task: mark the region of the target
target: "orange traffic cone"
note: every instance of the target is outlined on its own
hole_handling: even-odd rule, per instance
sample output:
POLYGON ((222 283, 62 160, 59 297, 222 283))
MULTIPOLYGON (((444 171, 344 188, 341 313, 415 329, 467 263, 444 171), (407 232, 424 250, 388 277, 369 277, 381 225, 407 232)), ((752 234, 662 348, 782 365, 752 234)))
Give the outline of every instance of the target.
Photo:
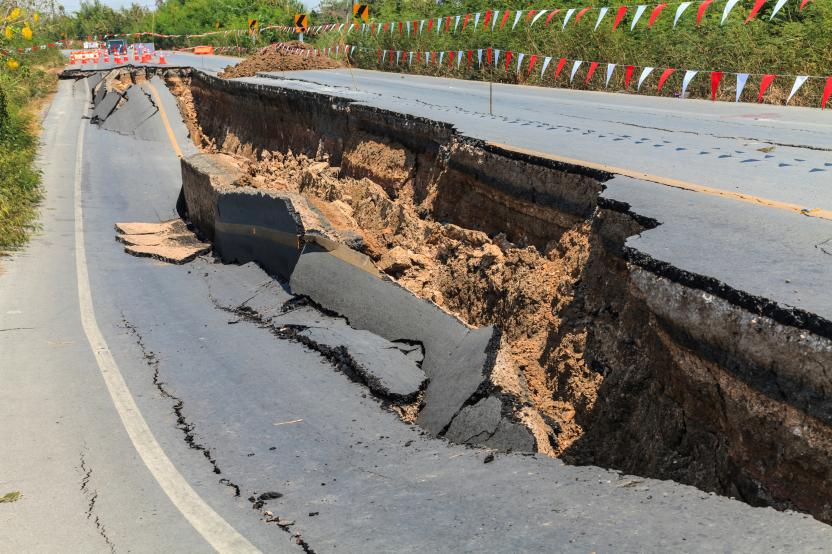
POLYGON ((158 63, 161 64, 165 64, 167 63, 164 55, 164 52, 160 51, 159 54, 159 59, 158 63))

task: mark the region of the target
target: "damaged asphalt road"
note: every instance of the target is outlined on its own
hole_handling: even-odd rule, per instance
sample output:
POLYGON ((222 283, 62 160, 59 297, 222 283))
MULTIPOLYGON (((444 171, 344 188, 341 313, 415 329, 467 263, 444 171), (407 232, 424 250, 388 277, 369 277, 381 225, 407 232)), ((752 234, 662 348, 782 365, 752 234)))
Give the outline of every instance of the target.
MULTIPOLYGON (((407 400, 422 386, 419 353, 397 343, 389 361, 374 367, 375 355, 391 343, 348 328, 342 321, 303 305, 293 306, 284 288, 255 268, 219 264, 206 257, 181 267, 125 255, 112 236, 115 221, 162 221, 174 217, 181 171, 158 117, 149 118, 142 137, 90 127, 85 134, 81 189, 88 268, 96 320, 132 395, 155 438, 183 478, 213 510, 261 551, 354 552, 381 551, 605 551, 822 549, 832 541, 829 528, 805 516, 759 509, 673 483, 628 477, 594 467, 570 467, 557 460, 454 446, 401 421, 362 379, 345 374, 319 347, 344 347, 356 364, 407 400), (276 336, 266 325, 265 313, 273 324, 283 318, 315 346, 297 338, 276 336), (396 380, 382 373, 393 362, 407 369, 396 380), (239 306, 248 304, 258 317, 239 317, 239 306)), ((76 169, 76 140, 85 96, 78 83, 63 81, 45 122, 43 231, 26 250, 5 262, 0 289, 0 328, 22 328, 21 332, 1 334, 0 442, 3 446, 0 481, 24 492, 23 500, 0 508, 5 547, 17 552, 100 551, 211 551, 210 547, 171 502, 134 449, 109 396, 81 327, 76 279, 72 183, 76 169)), ((177 137, 184 133, 181 123, 173 121, 177 137)))

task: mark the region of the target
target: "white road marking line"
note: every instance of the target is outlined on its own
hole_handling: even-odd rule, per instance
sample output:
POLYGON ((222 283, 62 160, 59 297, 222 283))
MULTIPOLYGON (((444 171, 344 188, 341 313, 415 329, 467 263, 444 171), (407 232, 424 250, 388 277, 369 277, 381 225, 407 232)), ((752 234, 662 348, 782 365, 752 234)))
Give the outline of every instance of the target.
MULTIPOLYGON (((81 119, 76 148, 74 188, 75 248, 77 284, 82 326, 114 405, 135 448, 149 470, 172 502, 200 535, 218 552, 255 553, 261 552, 211 508, 192 488, 163 451, 139 410, 131 394, 97 323, 92 300, 85 251, 81 189, 84 135, 88 121, 86 117, 81 119)), ((90 95, 87 89, 84 117, 89 109, 90 95)))

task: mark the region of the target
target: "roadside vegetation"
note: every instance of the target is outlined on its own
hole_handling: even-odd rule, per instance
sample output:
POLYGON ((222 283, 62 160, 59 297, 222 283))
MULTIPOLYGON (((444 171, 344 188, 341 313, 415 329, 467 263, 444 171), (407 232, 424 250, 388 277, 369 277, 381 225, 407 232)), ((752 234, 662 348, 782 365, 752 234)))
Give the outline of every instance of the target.
POLYGON ((41 198, 39 185, 40 175, 34 165, 37 147, 38 126, 37 113, 48 94, 54 90, 57 80, 56 68, 62 63, 58 49, 49 49, 27 53, 18 53, 17 48, 26 48, 51 38, 46 30, 40 30, 41 17, 35 9, 22 9, 18 6, 0 2, 0 21, 3 27, 0 42, 0 49, 11 51, 10 55, 0 55, 0 253, 23 245, 32 229, 37 205, 41 198))

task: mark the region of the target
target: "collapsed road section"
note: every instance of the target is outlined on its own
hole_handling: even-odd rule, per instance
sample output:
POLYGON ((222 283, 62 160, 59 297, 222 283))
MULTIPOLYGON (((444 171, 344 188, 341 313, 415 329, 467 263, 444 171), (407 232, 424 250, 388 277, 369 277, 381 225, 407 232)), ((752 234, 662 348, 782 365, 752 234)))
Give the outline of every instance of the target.
POLYGON ((832 413, 831 409, 832 323, 814 314, 791 309, 662 264, 627 244, 626 239, 659 224, 604 196, 605 186, 625 178, 502 149, 462 136, 451 126, 348 102, 343 98, 212 77, 197 71, 169 69, 163 73, 200 153, 182 159, 183 192, 178 208, 226 263, 255 262, 287 282, 292 292, 393 344, 419 344, 424 355, 418 364, 427 381, 409 380, 419 390, 415 408, 401 411, 432 434, 454 441, 516 451, 538 451, 577 464, 591 464, 688 484, 756 504, 804 511, 827 523, 832 521, 832 413))

